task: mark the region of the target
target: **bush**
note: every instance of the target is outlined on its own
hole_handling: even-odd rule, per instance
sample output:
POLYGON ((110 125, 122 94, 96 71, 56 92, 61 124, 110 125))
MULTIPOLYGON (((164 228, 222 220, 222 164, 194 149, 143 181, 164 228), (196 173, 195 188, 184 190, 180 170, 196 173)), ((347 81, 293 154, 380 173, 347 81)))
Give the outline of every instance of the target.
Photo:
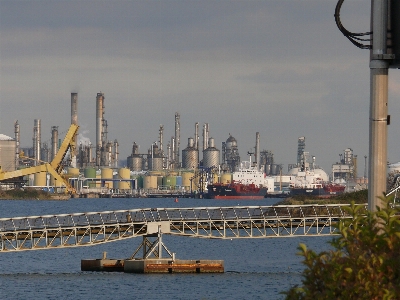
POLYGON ((304 257, 303 263, 306 267, 302 274, 303 278, 301 287, 296 286, 284 293, 288 299, 399 299, 400 291, 400 229, 399 208, 391 208, 389 199, 385 199, 386 207, 375 212, 365 212, 361 206, 355 206, 354 202, 347 209, 353 219, 342 220, 338 225, 340 235, 329 243, 333 246, 333 250, 322 252, 318 254, 308 248, 303 244, 299 244, 300 255, 304 257))

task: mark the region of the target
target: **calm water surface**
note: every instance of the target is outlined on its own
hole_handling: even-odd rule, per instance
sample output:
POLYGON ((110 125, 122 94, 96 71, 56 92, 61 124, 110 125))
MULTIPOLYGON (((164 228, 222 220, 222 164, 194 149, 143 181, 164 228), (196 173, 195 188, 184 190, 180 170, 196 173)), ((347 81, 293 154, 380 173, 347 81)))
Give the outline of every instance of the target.
MULTIPOLYGON (((225 263, 225 274, 154 274, 96 273, 80 271, 80 259, 100 258, 104 250, 109 258, 128 258, 142 241, 138 238, 87 247, 6 253, 0 253, 0 299, 169 299, 283 299, 281 292, 296 284, 302 283, 300 274, 303 269, 301 258, 296 255, 299 242, 305 243, 312 249, 319 251, 328 249, 329 237, 309 237, 227 240, 213 240, 163 235, 163 241, 171 251, 176 253, 177 259, 223 259, 225 263)), ((269 199, 253 201, 230 201, 182 199, 177 203, 172 199, 142 199, 72 199, 68 201, 10 201, 6 200, 0 201, 0 218, 7 217, 115 210, 140 208, 173 207, 249 206, 272 205, 278 199, 269 199)))

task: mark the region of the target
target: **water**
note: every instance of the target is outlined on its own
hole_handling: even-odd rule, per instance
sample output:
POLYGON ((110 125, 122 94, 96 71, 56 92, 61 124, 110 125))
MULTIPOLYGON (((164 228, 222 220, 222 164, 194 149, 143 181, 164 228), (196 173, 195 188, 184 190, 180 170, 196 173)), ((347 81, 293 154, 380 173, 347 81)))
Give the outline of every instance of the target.
MULTIPOLYGON (((299 242, 305 243, 311 248, 318 251, 327 250, 329 237, 306 237, 232 240, 214 240, 164 235, 163 241, 171 251, 176 253, 177 259, 223 259, 225 263, 225 274, 140 274, 80 272, 80 259, 100 258, 104 250, 109 258, 128 258, 141 242, 141 238, 131 239, 88 247, 17 252, 11 253, 0 253, 0 283, 1 299, 135 299, 139 298, 146 299, 283 299, 281 292, 302 281, 300 274, 303 269, 300 257, 296 255, 299 242)), ((0 218, 22 216, 114 210, 139 208, 235 206, 240 205, 247 206, 272 205, 278 199, 270 199, 250 201, 229 201, 186 199, 180 199, 177 203, 172 199, 142 199, 72 199, 68 201, 12 201, 6 200, 0 201, 0 218)))

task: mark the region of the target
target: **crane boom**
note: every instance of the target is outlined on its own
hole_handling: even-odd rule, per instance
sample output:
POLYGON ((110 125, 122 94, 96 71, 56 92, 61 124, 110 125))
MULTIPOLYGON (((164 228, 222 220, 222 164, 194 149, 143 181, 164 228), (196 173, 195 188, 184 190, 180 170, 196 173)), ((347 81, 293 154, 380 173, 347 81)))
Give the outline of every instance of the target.
POLYGON ((71 193, 75 193, 75 190, 69 183, 61 174, 63 169, 62 162, 69 149, 70 151, 74 150, 76 146, 74 142, 79 126, 72 124, 69 129, 60 148, 51 163, 46 163, 36 166, 18 170, 6 172, 0 172, 0 181, 38 173, 44 172, 49 173, 57 180, 63 183, 66 187, 65 192, 71 193))

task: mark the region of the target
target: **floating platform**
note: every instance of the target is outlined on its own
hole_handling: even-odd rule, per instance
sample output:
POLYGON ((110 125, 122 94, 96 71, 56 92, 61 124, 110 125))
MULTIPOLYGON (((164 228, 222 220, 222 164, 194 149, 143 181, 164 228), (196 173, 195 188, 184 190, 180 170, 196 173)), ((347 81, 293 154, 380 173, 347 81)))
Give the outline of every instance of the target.
POLYGON ((224 260, 178 260, 153 258, 145 259, 110 259, 104 258, 102 259, 87 259, 81 260, 81 271, 88 271, 111 272, 139 273, 224 273, 224 260))

